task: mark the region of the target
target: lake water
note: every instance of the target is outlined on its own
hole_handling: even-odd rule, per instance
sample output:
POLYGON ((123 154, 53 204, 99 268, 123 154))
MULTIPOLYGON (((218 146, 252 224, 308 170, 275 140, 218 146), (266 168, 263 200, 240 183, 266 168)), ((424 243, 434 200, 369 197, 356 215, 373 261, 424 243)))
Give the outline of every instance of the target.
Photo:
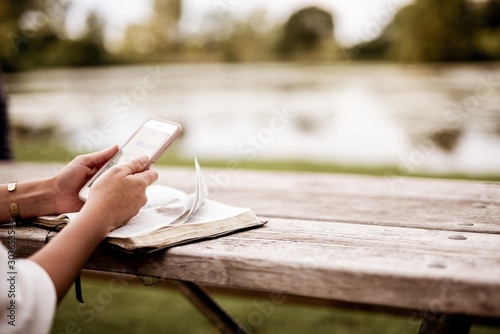
POLYGON ((151 116, 158 116, 180 122, 185 129, 183 138, 175 144, 184 157, 190 157, 244 160, 265 159, 297 159, 353 165, 397 165, 408 171, 463 172, 473 174, 500 173, 500 64, 444 65, 405 65, 364 64, 311 65, 269 63, 265 64, 181 64, 47 70, 7 75, 12 122, 34 127, 55 126, 72 150, 92 150, 114 143, 122 143, 140 122, 151 116))

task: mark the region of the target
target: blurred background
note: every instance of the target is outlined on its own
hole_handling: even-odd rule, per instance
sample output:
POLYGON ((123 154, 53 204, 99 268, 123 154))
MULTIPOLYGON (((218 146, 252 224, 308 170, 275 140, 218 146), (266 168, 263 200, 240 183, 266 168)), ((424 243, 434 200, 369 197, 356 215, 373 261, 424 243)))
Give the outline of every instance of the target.
POLYGON ((169 153, 169 164, 191 164, 195 155, 206 165, 222 166, 230 159, 244 167, 289 169, 495 179, 500 175, 500 65, 500 0, 398 0, 315 1, 309 0, 273 1, 216 0, 203 2, 192 0, 131 0, 127 1, 67 0, 3 0, 0 5, 0 31, 4 38, 0 48, 0 57, 8 92, 16 159, 21 160, 67 160, 78 153, 95 150, 113 143, 121 144, 142 120, 154 115, 181 122, 185 134, 169 153), (272 128, 273 118, 285 114, 287 119, 272 128))
MULTIPOLYGON (((17 161, 68 161, 78 154, 125 141, 143 120, 155 115, 182 123, 185 132, 160 162, 169 165, 192 165, 196 155, 202 166, 235 167, 374 174, 389 177, 401 175, 500 180, 500 0, 291 0, 283 1, 245 0, 0 0, 0 61, 7 90, 14 156, 17 161)), ((70 292, 57 311, 54 333, 65 332, 73 323, 84 332, 161 333, 210 332, 213 328, 170 288, 136 289, 132 283, 102 311, 98 303, 80 307, 70 292), (93 309, 96 316, 89 321, 87 316, 93 309)), ((306 332, 312 328, 325 333, 396 333, 417 332, 418 324, 405 316, 335 310, 286 302, 252 331, 259 332, 306 332)), ((229 297, 215 293, 217 299, 238 319, 247 322, 258 300, 268 301, 268 295, 229 297)), ((109 279, 86 277, 84 290, 90 299, 104 289, 109 279)), ((498 329, 474 326, 471 333, 499 333, 498 329)))

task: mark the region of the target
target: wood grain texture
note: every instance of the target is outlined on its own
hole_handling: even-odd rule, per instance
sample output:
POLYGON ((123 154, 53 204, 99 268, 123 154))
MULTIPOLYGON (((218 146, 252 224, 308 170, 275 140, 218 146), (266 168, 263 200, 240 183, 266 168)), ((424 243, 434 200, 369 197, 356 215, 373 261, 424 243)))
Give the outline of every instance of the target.
MULTIPOLYGON (((199 283, 230 287, 270 291, 359 303, 414 309, 426 309, 483 316, 500 317, 500 256, 497 252, 500 236, 477 233, 463 233, 465 240, 450 239, 450 232, 353 224, 279 219, 273 219, 265 227, 202 242, 172 248, 168 251, 145 255, 131 255, 101 247, 85 267, 91 269, 184 280, 199 283)), ((31 227, 17 229, 19 256, 27 256, 43 245, 46 231, 31 227)), ((6 237, 5 231, 0 228, 0 237, 6 237)))
MULTIPOLYGON (((397 187, 390 186, 386 178, 344 175, 239 171, 231 174, 225 170, 204 169, 205 175, 215 197, 230 204, 250 207, 258 214, 271 220, 265 227, 202 242, 172 248, 167 251, 146 255, 128 255, 102 246, 87 264, 87 268, 100 270, 176 279, 220 286, 269 291, 349 302, 418 310, 430 310, 500 318, 500 210, 500 185, 496 183, 434 180, 411 178, 400 180, 397 187), (218 188, 214 186, 217 177, 220 184, 218 188)), ((49 165, 0 165, 0 181, 21 180, 27 175, 34 178, 52 175, 55 169, 49 165)), ((17 228, 18 251, 21 256, 27 256, 42 246, 46 231, 31 227, 17 228)), ((190 169, 174 169, 160 168, 160 182, 189 191, 194 188, 194 171, 190 169)), ((0 238, 6 237, 6 230, 0 228, 0 238)))
MULTIPOLYGON (((219 170, 203 169, 212 197, 223 202, 237 206, 249 207, 259 215, 270 217, 326 221, 335 221, 362 224, 421 228, 465 232, 500 233, 500 183, 488 182, 457 181, 417 178, 398 178, 395 182, 387 177, 358 176, 339 174, 297 173, 219 170)), ((0 182, 7 182, 13 179, 22 180, 53 175, 63 165, 51 164, 0 165, 0 182)), ((156 168, 160 173, 159 183, 169 185, 188 192, 194 191, 195 183, 194 168, 156 168)))

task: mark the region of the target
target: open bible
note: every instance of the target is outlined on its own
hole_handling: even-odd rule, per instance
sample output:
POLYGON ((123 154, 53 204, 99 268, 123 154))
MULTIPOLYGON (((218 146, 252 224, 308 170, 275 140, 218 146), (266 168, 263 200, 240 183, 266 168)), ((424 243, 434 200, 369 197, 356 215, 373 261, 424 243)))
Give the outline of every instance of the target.
MULTIPOLYGON (((177 189, 162 185, 151 185, 147 190, 148 202, 135 217, 123 226, 112 231, 105 241, 127 251, 133 251, 137 250, 149 252, 191 241, 219 236, 239 230, 262 225, 266 222, 261 222, 249 208, 240 208, 221 203, 208 198, 208 191, 198 163, 195 158, 196 175, 197 180, 195 193, 187 194, 177 189)), ((36 225, 51 228, 62 226, 76 217, 79 213, 67 213, 57 216, 46 216, 38 217, 32 222, 36 225)))

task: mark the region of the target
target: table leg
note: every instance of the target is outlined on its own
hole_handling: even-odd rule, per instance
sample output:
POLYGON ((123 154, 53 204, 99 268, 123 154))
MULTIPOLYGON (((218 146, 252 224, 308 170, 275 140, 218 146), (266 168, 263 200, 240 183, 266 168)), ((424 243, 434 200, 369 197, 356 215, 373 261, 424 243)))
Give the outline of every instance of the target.
POLYGON ((250 333, 246 329, 242 327, 216 303, 212 299, 201 287, 194 283, 186 281, 175 281, 178 289, 220 332, 224 334, 246 334, 250 333))
POLYGON ((427 311, 424 316, 418 334, 468 334, 471 326, 471 317, 464 315, 457 315, 436 313, 427 311))

